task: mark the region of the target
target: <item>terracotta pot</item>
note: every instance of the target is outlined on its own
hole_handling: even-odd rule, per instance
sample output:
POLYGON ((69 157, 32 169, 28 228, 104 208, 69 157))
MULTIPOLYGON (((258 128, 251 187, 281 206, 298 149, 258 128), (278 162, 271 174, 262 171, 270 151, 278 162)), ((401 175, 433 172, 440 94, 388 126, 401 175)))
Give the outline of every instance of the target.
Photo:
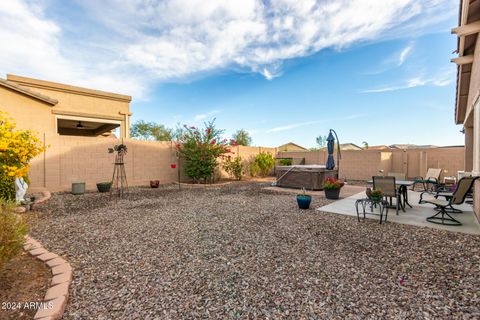
POLYGON ((150 183, 150 187, 153 188, 158 188, 160 183, 160 181, 158 180, 151 180, 150 183))

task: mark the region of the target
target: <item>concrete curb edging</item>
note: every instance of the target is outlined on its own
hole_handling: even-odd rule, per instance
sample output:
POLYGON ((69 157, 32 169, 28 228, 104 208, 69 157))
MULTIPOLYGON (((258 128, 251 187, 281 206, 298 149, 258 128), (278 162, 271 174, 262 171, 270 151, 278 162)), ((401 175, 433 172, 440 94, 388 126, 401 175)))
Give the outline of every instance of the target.
POLYGON ((45 295, 43 308, 38 309, 34 317, 35 320, 56 320, 61 318, 64 312, 67 302, 69 293, 69 289, 72 279, 72 269, 69 263, 58 255, 48 251, 37 241, 27 235, 24 248, 29 254, 44 262, 51 269, 52 277, 49 288, 47 290, 45 295))

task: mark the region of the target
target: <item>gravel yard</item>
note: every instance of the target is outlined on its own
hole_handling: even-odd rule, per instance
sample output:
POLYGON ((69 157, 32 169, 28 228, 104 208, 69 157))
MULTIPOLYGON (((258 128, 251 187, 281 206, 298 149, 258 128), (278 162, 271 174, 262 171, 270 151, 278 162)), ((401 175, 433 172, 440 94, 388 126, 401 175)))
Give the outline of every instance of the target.
MULTIPOLYGON (((324 213, 313 210, 299 211, 293 195, 263 190, 264 183, 240 182, 218 187, 186 187, 180 192, 172 185, 156 189, 138 188, 132 189, 128 200, 110 201, 108 195, 92 193, 81 196, 55 194, 42 210, 32 227, 31 234, 50 250, 67 258, 75 270, 69 302, 64 319, 89 319, 270 318, 352 319, 369 318, 458 318, 469 319, 480 318, 480 237, 391 223, 381 225, 370 219, 360 223, 353 217, 324 213)), ((318 207, 328 202, 316 196, 312 205, 318 207)))

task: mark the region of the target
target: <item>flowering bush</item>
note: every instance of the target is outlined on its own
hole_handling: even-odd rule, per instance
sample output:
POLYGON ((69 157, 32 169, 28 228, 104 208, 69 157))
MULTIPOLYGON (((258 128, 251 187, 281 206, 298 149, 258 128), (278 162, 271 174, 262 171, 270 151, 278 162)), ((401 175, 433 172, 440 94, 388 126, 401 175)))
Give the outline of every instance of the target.
POLYGON ((205 129, 200 129, 193 126, 184 126, 184 133, 176 145, 179 153, 185 160, 185 173, 188 177, 192 178, 194 182, 200 179, 211 180, 218 164, 217 159, 224 156, 224 154, 232 152, 229 147, 236 145, 234 140, 229 142, 225 139, 220 138, 224 131, 215 128, 214 120, 205 124, 205 129))
POLYGON ((27 178, 29 169, 29 164, 30 160, 45 150, 40 141, 30 130, 17 130, 12 119, 7 118, 5 113, 0 112, 0 198, 7 200, 13 200, 15 195, 14 182, 15 177, 22 177, 27 178))
POLYGON ((244 175, 244 167, 242 162, 242 158, 238 156, 232 159, 232 157, 228 156, 224 162, 223 165, 224 170, 233 178, 237 180, 241 180, 243 175, 244 175))
POLYGON ((344 185, 344 182, 341 180, 336 179, 333 177, 327 177, 324 182, 324 189, 331 190, 337 189, 341 189, 344 185))

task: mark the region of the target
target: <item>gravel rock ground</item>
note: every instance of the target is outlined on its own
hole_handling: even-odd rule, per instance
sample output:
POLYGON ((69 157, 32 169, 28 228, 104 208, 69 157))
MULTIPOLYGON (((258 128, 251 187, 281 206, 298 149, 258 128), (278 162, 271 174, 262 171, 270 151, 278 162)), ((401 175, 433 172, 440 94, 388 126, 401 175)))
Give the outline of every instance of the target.
MULTIPOLYGON (((351 319, 377 318, 480 319, 480 237, 471 235, 390 223, 380 225, 371 219, 358 223, 355 218, 309 210, 299 211, 292 195, 263 190, 261 183, 239 182, 216 188, 200 188, 186 187, 180 192, 173 186, 164 186, 158 189, 137 188, 132 190, 128 200, 110 201, 108 195, 93 193, 82 196, 55 194, 42 210, 31 230, 32 236, 42 242, 49 250, 66 256, 74 269, 74 278, 69 302, 64 319, 97 319, 262 318, 351 319)), ((325 204, 326 199, 314 199, 313 208, 325 204)))

